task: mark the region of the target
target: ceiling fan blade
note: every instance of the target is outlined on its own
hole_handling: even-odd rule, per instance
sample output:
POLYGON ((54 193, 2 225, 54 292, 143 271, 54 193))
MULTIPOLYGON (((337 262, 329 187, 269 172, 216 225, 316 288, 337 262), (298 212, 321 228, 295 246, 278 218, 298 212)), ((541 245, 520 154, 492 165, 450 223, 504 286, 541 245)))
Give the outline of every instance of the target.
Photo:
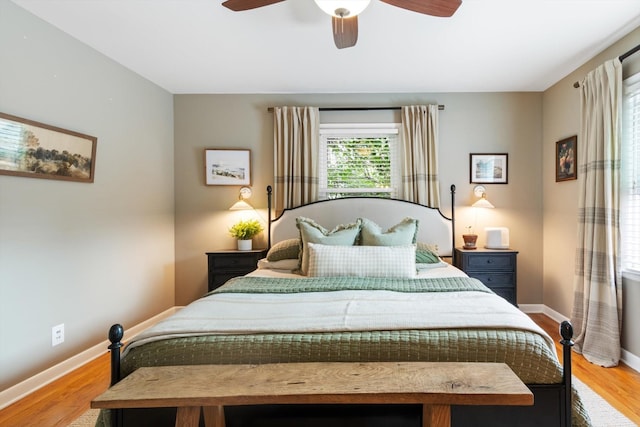
POLYGON ((332 17, 332 25, 334 41, 337 48, 340 49, 352 47, 356 44, 358 36, 358 21, 357 16, 352 16, 354 17, 344 18, 332 17))
POLYGON ((277 3, 284 1, 285 0, 228 0, 224 2, 223 1, 222 5, 233 11, 243 11, 257 8, 277 3))
POLYGON ((401 8, 419 13, 440 17, 451 17, 456 11, 462 2, 462 0, 381 0, 382 2, 401 8))

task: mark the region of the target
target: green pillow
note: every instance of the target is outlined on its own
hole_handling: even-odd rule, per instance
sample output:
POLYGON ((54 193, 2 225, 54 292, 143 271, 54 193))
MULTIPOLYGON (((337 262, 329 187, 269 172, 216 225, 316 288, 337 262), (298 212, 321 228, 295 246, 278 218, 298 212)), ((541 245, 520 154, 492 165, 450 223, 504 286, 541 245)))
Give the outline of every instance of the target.
POLYGON ((418 242, 416 245, 416 263, 421 264, 432 264, 439 263, 441 260, 437 253, 437 248, 431 245, 424 243, 418 242))
POLYGON ((415 244, 418 227, 418 219, 406 218, 386 231, 382 231, 379 225, 369 219, 361 218, 362 226, 359 244, 365 246, 405 246, 415 244))
POLYGON ((361 227, 361 221, 359 218, 355 223, 338 225, 333 230, 329 231, 311 219, 299 216, 296 220, 296 225, 300 232, 300 237, 302 244, 299 259, 299 268, 302 274, 307 276, 308 268, 308 243, 315 243, 338 246, 351 246, 356 243, 361 227))
POLYGON ((273 262, 282 260, 287 259, 298 259, 299 257, 300 247, 301 243, 299 238, 295 238, 293 239, 287 239, 279 242, 273 245, 269 250, 266 256, 268 261, 273 262))

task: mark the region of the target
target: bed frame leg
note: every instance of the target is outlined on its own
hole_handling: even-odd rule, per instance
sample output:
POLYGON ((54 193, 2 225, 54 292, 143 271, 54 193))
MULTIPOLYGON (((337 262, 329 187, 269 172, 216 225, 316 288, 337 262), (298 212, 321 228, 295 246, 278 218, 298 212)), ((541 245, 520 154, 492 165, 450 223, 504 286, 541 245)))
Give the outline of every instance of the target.
MULTIPOLYGON (((121 341, 124 334, 123 326, 119 324, 111 325, 108 336, 111 343, 108 347, 111 355, 111 386, 115 385, 116 383, 120 381, 120 357, 121 355, 120 350, 123 345, 121 341)), ((123 425, 122 418, 122 410, 116 409, 111 411, 111 427, 119 427, 123 425)))
POLYGON ((573 334, 573 327, 569 321, 563 321, 560 326, 560 333, 563 339, 559 342, 563 347, 563 374, 565 409, 565 427, 571 427, 572 423, 572 374, 571 351, 571 347, 575 344, 572 340, 573 334))

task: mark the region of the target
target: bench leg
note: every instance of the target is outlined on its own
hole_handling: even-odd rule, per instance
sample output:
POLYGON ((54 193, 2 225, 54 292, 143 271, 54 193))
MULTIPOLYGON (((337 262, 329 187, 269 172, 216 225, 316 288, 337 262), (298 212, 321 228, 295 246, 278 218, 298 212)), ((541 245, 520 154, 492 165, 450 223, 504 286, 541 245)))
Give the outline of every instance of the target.
POLYGON ((451 427, 451 410, 450 405, 432 405, 424 404, 423 407, 423 427, 451 427))
POLYGON ((197 406, 198 407, 178 407, 175 426, 178 427, 198 427, 200 416, 201 407, 197 406))
POLYGON ((225 427, 224 406, 213 406, 211 407, 203 407, 203 411, 205 423, 205 427, 225 427))

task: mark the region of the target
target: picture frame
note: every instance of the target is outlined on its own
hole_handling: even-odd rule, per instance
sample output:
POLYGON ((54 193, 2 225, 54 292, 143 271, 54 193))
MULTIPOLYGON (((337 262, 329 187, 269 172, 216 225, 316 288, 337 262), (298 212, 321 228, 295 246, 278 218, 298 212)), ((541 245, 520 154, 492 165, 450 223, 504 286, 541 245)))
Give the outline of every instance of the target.
POLYGON ((251 161, 250 150, 244 149, 205 149, 205 179, 206 185, 251 185, 251 173, 250 169, 251 161))
POLYGON ((508 184, 508 153, 470 153, 470 183, 479 183, 508 184))
POLYGON ((0 112, 0 175, 8 175, 33 178, 49 179, 93 183, 95 170, 97 138, 92 136, 0 112))
POLYGON ((577 179, 577 162, 578 158, 577 141, 577 135, 575 135, 556 142, 555 161, 555 181, 559 182, 577 179))

